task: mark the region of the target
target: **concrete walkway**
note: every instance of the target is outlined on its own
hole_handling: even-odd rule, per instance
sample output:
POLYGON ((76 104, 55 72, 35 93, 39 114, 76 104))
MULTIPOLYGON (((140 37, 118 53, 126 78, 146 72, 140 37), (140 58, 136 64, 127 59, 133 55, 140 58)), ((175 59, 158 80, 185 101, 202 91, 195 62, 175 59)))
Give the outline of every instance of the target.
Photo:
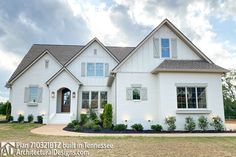
POLYGON ((89 137, 108 136, 115 137, 119 137, 130 136, 135 137, 139 136, 146 137, 236 137, 236 133, 173 133, 175 134, 167 133, 148 134, 119 134, 101 133, 81 133, 65 131, 62 129, 66 126, 64 125, 45 125, 38 128, 32 129, 31 132, 35 134, 45 135, 62 136, 72 136, 89 137))

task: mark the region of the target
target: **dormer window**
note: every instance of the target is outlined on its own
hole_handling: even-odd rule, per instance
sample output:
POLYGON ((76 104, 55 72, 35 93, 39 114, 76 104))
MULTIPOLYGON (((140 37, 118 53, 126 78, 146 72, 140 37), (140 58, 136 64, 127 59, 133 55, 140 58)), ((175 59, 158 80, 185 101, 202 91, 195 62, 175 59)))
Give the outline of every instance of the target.
POLYGON ((162 38, 161 41, 161 57, 164 58, 170 58, 170 40, 166 38, 162 38))
POLYGON ((47 58, 45 61, 45 69, 48 69, 49 65, 49 60, 47 58))

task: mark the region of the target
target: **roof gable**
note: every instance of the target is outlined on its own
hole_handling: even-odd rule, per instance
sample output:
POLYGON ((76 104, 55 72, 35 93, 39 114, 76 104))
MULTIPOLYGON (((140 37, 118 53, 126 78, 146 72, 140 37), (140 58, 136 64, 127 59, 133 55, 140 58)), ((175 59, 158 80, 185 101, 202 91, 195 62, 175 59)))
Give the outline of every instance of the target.
POLYGON ((144 43, 149 39, 164 25, 165 25, 181 39, 185 44, 189 46, 189 48, 193 50, 199 57, 206 61, 210 63, 213 63, 208 57, 193 44, 183 33, 179 30, 167 19, 165 19, 141 41, 123 60, 111 71, 116 72, 121 66, 121 65, 129 59, 144 43))
MULTIPOLYGON (((8 81, 8 83, 12 82, 13 81, 24 71, 29 68, 32 64, 43 56, 45 52, 50 53, 51 57, 52 56, 63 66, 71 60, 77 54, 86 46, 82 45, 58 45, 40 44, 34 44, 30 49, 26 55, 24 57, 8 81)), ((106 46, 106 48, 118 61, 119 62, 125 58, 134 48, 135 47, 120 47, 106 46)))

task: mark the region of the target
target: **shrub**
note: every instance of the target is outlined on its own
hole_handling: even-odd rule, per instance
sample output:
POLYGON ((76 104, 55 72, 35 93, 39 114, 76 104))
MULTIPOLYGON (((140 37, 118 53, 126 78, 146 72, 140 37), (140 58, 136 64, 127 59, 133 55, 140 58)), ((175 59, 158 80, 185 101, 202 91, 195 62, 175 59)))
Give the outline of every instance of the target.
POLYGON ((143 126, 140 124, 135 124, 131 126, 132 129, 136 131, 143 131, 143 126))
POLYGON ((12 120, 14 119, 13 116, 9 116, 8 122, 14 121, 12 120))
POLYGON ((93 125, 97 125, 94 123, 95 122, 89 119, 83 126, 84 128, 88 129, 92 129, 93 125))
POLYGON ((78 124, 74 126, 74 131, 78 132, 81 131, 81 128, 79 124, 78 124))
POLYGON ((213 126, 216 131, 223 131, 224 129, 222 122, 222 119, 218 116, 214 116, 213 118, 212 116, 212 121, 211 126, 213 126))
POLYGON ((80 120, 82 121, 80 121, 82 125, 86 123, 88 120, 87 114, 80 114, 80 120))
POLYGON ((191 132, 195 129, 196 125, 192 117, 186 117, 185 120, 185 130, 191 132))
POLYGON ((41 124, 43 123, 43 116, 39 115, 37 117, 37 122, 41 124))
POLYGON ((165 118, 165 122, 168 126, 168 131, 174 131, 176 128, 175 121, 176 123, 176 118, 173 116, 169 116, 165 118))
POLYGON ((123 124, 118 124, 114 126, 113 129, 115 131, 125 131, 127 129, 127 125, 123 124))
POLYGON ((34 118, 32 114, 29 114, 27 118, 29 123, 31 123, 32 122, 34 118))
POLYGON ((162 130, 162 126, 158 124, 154 125, 151 125, 151 129, 157 132, 161 132, 162 130))
POLYGON ((106 104, 103 111, 103 128, 110 129, 112 128, 112 105, 110 104, 106 104))
POLYGON ((8 100, 5 104, 6 106, 6 120, 9 121, 10 121, 11 111, 11 104, 8 100))
POLYGON ((103 125, 103 113, 101 113, 99 117, 100 117, 100 120, 103 125))
POLYGON ((19 114, 18 121, 19 123, 23 123, 24 121, 24 116, 21 114, 19 114))
POLYGON ((208 123, 209 124, 207 120, 207 117, 201 116, 198 118, 198 124, 199 128, 203 130, 204 131, 206 131, 208 127, 208 123))
POLYGON ((74 125, 73 126, 79 125, 79 121, 77 120, 73 120, 70 122, 74 125))
POLYGON ((7 106, 6 103, 0 103, 0 114, 5 115, 6 115, 6 110, 7 106))
POLYGON ((97 115, 94 110, 90 109, 90 110, 89 114, 90 112, 89 118, 92 120, 94 120, 98 119, 97 115))
POLYGON ((69 128, 74 128, 74 124, 72 123, 68 123, 67 126, 69 128))
POLYGON ((101 127, 99 125, 95 124, 96 125, 93 125, 91 129, 96 132, 99 131, 101 131, 101 127))

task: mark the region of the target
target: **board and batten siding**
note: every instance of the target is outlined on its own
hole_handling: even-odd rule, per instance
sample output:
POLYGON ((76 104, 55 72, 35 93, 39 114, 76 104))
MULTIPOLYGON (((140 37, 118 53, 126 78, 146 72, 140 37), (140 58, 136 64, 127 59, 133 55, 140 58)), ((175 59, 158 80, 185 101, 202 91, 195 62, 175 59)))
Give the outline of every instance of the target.
POLYGON ((161 38, 166 38, 170 39, 170 47, 175 48, 176 48, 176 51, 171 51, 171 57, 175 59, 185 59, 198 60, 201 58, 194 53, 181 39, 166 26, 165 25, 162 27, 151 37, 121 66, 118 70, 118 72, 149 72, 151 71, 161 63, 164 59, 161 58, 161 52, 160 48, 161 44, 161 38), (159 53, 155 52, 155 48, 159 48, 159 53), (154 46, 154 42, 155 40, 155 44, 154 46))
POLYGON ((96 41, 95 42, 93 43, 83 52, 71 63, 69 64, 67 68, 82 82, 84 86, 106 86, 107 84, 108 77, 88 76, 86 76, 86 70, 87 72, 86 64, 89 63, 104 63, 104 71, 109 68, 108 73, 105 74, 108 76, 110 71, 118 64, 96 41), (97 49, 97 53, 95 56, 94 52, 94 49, 97 49), (83 66, 85 67, 80 67, 83 66))

